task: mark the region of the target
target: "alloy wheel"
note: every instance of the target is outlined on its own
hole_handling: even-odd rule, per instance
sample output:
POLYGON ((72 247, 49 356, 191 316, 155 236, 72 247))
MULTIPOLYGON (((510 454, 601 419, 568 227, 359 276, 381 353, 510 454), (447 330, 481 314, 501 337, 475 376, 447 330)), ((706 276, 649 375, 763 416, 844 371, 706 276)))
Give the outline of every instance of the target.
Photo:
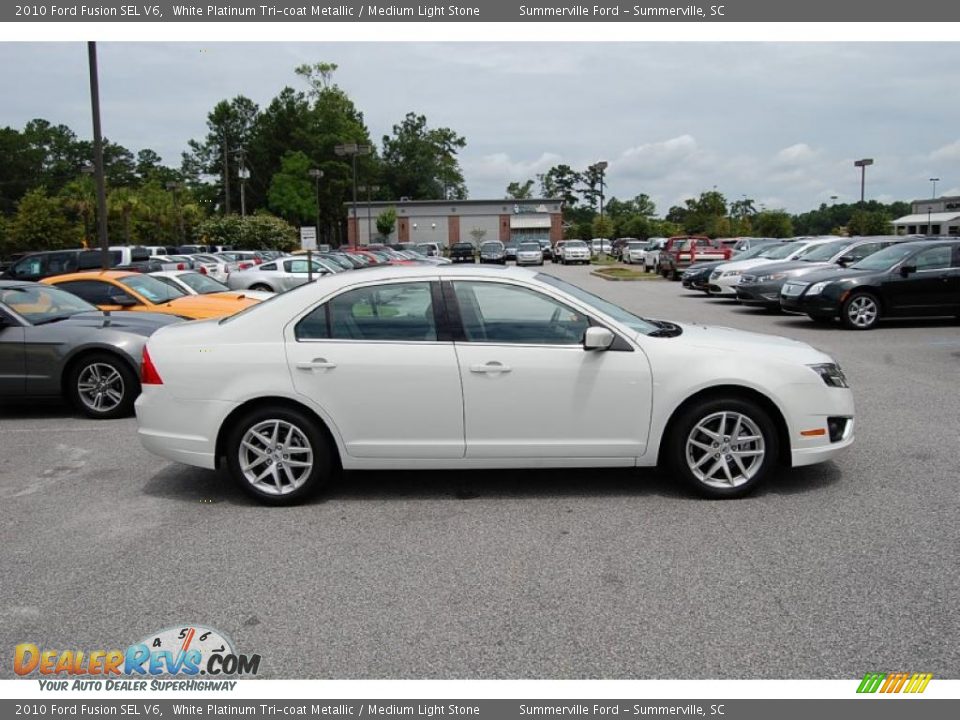
POLYGON ((858 328, 863 329, 871 327, 877 320, 879 312, 876 301, 871 297, 867 295, 857 295, 849 303, 846 311, 850 324, 858 328))
POLYGON ((730 410, 709 414, 694 425, 687 438, 685 448, 685 456, 688 467, 698 481, 712 488, 734 488, 745 484, 761 469, 766 452, 763 435, 757 423, 747 415, 730 410))
POLYGON ((242 437, 238 452, 240 469, 246 481, 262 493, 270 495, 286 495, 299 489, 309 478, 314 466, 314 453, 307 435, 295 425, 284 420, 268 419, 252 425, 242 437))
POLYGON ((125 385, 122 375, 111 364, 95 362, 83 368, 77 379, 77 391, 79 399, 87 408, 96 413, 107 413, 117 408, 124 401, 125 385))

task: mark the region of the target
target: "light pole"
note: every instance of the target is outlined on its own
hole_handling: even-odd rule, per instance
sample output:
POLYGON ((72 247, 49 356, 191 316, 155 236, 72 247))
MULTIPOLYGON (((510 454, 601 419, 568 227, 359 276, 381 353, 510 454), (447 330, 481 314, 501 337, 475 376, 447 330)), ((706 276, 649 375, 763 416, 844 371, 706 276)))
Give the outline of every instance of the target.
POLYGON ((865 158, 853 162, 853 165, 860 168, 861 172, 861 195, 860 200, 861 204, 864 203, 865 193, 865 168, 870 165, 874 164, 874 160, 870 158, 865 158))
POLYGON ((935 200, 937 196, 936 193, 936 183, 941 179, 938 177, 932 177, 928 179, 932 183, 933 187, 933 192, 932 196, 935 200))
MULTIPOLYGON (((931 221, 931 213, 932 205, 928 205, 928 212, 927 235, 932 234, 931 221)), ((933 185, 933 200, 937 199, 936 198, 936 184, 941 178, 935 177, 928 178, 933 185)))
POLYGON ((185 235, 182 208, 180 201, 180 191, 183 186, 181 182, 171 181, 165 184, 166 189, 172 192, 175 206, 178 218, 178 226, 180 245, 185 245, 185 235))
POLYGON ((105 182, 103 154, 103 144, 101 127, 96 42, 88 42, 88 56, 94 147, 94 172, 96 185, 98 224, 98 234, 101 250, 101 262, 103 270, 107 270, 109 266, 109 260, 105 182))
MULTIPOLYGON (((355 236, 358 236, 357 229, 357 157, 360 155, 366 155, 370 153, 371 149, 371 145, 353 143, 337 144, 334 149, 336 156, 349 157, 352 159, 353 191, 352 215, 354 224, 355 236)), ((348 221, 348 241, 349 239, 349 219, 348 221)), ((358 241, 358 237, 355 237, 355 241, 358 241)))
POLYGON ((240 180, 241 198, 241 217, 245 219, 245 183, 250 177, 250 171, 243 164, 243 159, 241 154, 241 166, 238 172, 238 176, 240 180))
POLYGON ((308 175, 315 180, 316 215, 316 235, 317 241, 319 244, 320 228, 320 180, 324 175, 323 171, 314 167, 313 169, 309 170, 308 175))
MULTIPOLYGON (((604 227, 603 221, 604 215, 604 172, 608 166, 608 161, 600 161, 589 167, 589 169, 594 172, 599 173, 599 181, 600 189, 599 202, 600 228, 604 227)), ((604 259, 604 254, 603 237, 600 238, 600 248, 597 256, 602 260, 604 259)))
POLYGON ((371 196, 371 192, 378 192, 380 188, 377 186, 366 185, 363 189, 367 192, 367 222, 368 236, 367 240, 369 245, 372 239, 371 212, 371 207, 372 203, 371 196))

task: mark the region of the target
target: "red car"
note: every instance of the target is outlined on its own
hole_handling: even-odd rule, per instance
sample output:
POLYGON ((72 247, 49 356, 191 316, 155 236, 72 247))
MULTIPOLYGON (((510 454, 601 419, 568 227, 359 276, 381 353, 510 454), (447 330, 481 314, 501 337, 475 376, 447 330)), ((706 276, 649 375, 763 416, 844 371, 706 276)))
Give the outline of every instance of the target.
POLYGON ((729 260, 732 256, 732 249, 717 241, 704 236, 674 236, 669 239, 660 253, 659 266, 661 276, 678 281, 683 271, 695 262, 709 262, 729 260))

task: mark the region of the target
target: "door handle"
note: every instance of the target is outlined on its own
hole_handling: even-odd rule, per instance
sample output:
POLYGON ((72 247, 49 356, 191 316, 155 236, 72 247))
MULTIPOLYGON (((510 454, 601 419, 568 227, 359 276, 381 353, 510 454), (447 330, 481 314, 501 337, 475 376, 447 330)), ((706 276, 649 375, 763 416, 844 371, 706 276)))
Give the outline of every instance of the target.
POLYGON ((475 364, 470 366, 470 371, 474 373, 484 373, 488 374, 505 373, 511 372, 512 368, 496 361, 492 361, 485 364, 475 364))
POLYGON ((332 369, 336 367, 336 363, 330 362, 323 358, 316 358, 308 362, 301 362, 296 364, 296 367, 301 370, 306 370, 308 371, 318 369, 332 369))

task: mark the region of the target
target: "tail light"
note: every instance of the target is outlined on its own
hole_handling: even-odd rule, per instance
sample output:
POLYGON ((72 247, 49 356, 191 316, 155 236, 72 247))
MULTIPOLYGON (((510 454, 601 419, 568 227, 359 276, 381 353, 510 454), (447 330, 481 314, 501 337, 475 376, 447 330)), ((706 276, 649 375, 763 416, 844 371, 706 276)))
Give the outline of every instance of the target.
POLYGON ((254 258, 253 262, 257 265, 262 264, 263 260, 260 258, 254 258))
POLYGON ((253 263, 247 262, 241 262, 237 265, 238 270, 244 270, 253 267, 253 263))
POLYGON ((186 265, 183 263, 178 263, 177 266, 177 270, 184 270, 186 269, 186 265))
POLYGON ((207 275, 207 271, 206 267, 201 265, 198 269, 198 272, 203 275, 207 275))
POLYGON ((147 347, 144 347, 142 355, 140 374, 140 379, 141 385, 162 385, 163 381, 155 367, 149 354, 147 347))

